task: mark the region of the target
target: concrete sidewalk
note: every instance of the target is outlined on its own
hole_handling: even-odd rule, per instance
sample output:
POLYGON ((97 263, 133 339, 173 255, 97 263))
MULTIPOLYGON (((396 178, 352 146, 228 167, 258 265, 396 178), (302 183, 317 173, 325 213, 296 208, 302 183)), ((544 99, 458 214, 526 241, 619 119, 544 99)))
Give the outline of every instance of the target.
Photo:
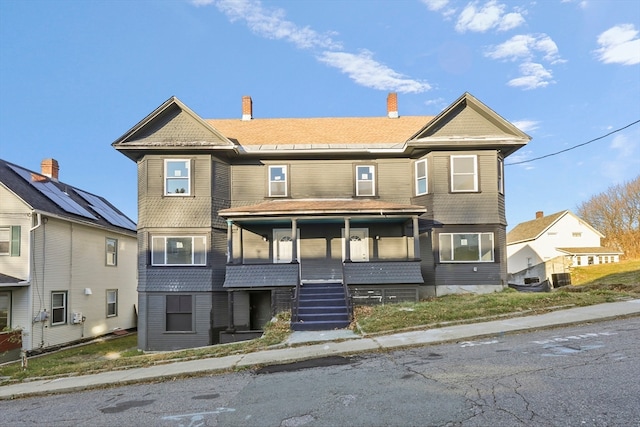
POLYGON ((287 344, 297 346, 231 356, 170 363, 157 366, 114 371, 90 375, 44 380, 29 381, 0 387, 0 399, 4 400, 33 395, 77 391, 97 387, 117 384, 121 385, 169 377, 228 371, 260 365, 284 364, 296 361, 339 355, 347 355, 363 352, 394 349, 478 338, 513 332, 554 327, 590 321, 597 321, 626 316, 640 315, 640 299, 561 310, 544 314, 433 329, 362 338, 348 331, 324 331, 312 333, 293 333, 287 344))

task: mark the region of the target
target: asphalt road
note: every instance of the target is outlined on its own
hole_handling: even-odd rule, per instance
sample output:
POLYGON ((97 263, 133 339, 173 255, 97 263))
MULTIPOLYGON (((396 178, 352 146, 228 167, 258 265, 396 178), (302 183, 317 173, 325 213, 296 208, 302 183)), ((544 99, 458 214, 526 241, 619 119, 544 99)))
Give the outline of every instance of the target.
POLYGON ((263 426, 640 426, 640 317, 549 330, 493 337, 480 340, 422 347, 386 353, 361 354, 350 357, 334 357, 231 374, 120 387, 69 394, 0 401, 0 426, 49 425, 54 426, 263 426))

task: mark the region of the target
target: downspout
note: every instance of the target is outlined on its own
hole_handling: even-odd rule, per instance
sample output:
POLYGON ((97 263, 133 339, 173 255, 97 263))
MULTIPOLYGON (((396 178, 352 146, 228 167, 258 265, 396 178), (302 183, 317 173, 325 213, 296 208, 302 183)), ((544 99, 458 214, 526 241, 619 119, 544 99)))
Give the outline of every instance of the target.
MULTIPOLYGON (((35 263, 35 249, 34 244, 35 240, 34 233, 42 224, 42 217, 41 213, 37 213, 33 210, 30 215, 32 219, 35 213, 36 224, 29 228, 28 269, 27 282, 31 290, 27 294, 28 305, 29 309, 28 312, 31 320, 34 318, 33 307, 33 290, 34 286, 32 282, 32 267, 35 263)), ((26 348, 32 349, 33 345, 33 321, 27 323, 29 344, 26 348)), ((23 334, 23 350, 25 347, 24 332, 23 334)))

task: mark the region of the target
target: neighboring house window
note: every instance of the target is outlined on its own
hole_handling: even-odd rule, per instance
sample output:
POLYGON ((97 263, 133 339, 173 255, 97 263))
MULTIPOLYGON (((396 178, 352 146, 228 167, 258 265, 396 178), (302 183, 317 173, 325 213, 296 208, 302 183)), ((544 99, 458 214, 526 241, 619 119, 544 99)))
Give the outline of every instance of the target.
POLYGON ((61 325, 67 323, 67 292, 51 292, 51 313, 52 311, 51 324, 54 325, 61 325))
POLYGON ((287 166, 269 166, 269 197, 287 197, 287 166))
POLYGON ((118 243, 117 239, 107 238, 106 241, 106 266, 117 266, 117 243, 118 243))
POLYGON ((356 196, 375 196, 375 167, 370 165, 366 166, 356 166, 356 196))
POLYGON ((185 196, 190 195, 190 160, 165 159, 165 195, 180 196, 185 196))
POLYGON ((579 238, 583 235, 582 234, 581 232, 573 232, 572 235, 572 237, 579 238))
POLYGON ((451 157, 451 192, 473 192, 478 191, 477 162, 477 155, 455 155, 451 157))
POLYGON ((0 255, 20 256, 20 250, 21 226, 9 226, 7 227, 0 227, 0 255))
POLYGON ((166 295, 166 331, 174 332, 179 331, 193 331, 192 310, 192 295, 166 295))
POLYGON ((107 317, 112 317, 117 316, 117 302, 118 290, 107 290, 106 293, 107 305, 106 307, 107 317))
POLYGON ((548 234, 547 232, 548 236, 552 236, 553 237, 557 236, 557 232, 548 232, 548 234))
POLYGON ((415 181, 416 195, 428 194, 427 166, 427 159, 415 162, 415 181))
POLYGON ((493 233, 442 233, 439 235, 440 255, 440 262, 494 262, 493 233))
POLYGON ((578 256, 577 259, 576 265, 577 264, 579 266, 581 265, 582 257, 578 256))
POLYGON ((10 326, 11 301, 11 292, 0 292, 0 331, 1 331, 10 326))
POLYGON ((203 236, 187 236, 173 237, 157 236, 152 238, 152 265, 180 265, 184 266, 193 265, 206 265, 206 238, 203 236))
POLYGON ((504 194, 504 161, 500 156, 498 159, 497 171, 498 173, 498 190, 500 194, 504 194))

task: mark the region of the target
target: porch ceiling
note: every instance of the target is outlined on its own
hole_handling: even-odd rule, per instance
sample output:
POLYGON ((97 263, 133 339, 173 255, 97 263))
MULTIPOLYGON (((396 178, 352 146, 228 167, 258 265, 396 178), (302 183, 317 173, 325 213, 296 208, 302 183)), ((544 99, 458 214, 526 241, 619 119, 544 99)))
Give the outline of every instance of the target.
POLYGON ((228 219, 276 219, 286 217, 295 217, 300 219, 333 220, 342 221, 344 217, 356 217, 361 218, 365 217, 370 220, 391 218, 395 219, 408 217, 425 213, 427 208, 423 206, 386 202, 373 199, 299 199, 293 200, 288 199, 284 200, 271 200, 253 205, 231 208, 219 211, 219 215, 228 219))

